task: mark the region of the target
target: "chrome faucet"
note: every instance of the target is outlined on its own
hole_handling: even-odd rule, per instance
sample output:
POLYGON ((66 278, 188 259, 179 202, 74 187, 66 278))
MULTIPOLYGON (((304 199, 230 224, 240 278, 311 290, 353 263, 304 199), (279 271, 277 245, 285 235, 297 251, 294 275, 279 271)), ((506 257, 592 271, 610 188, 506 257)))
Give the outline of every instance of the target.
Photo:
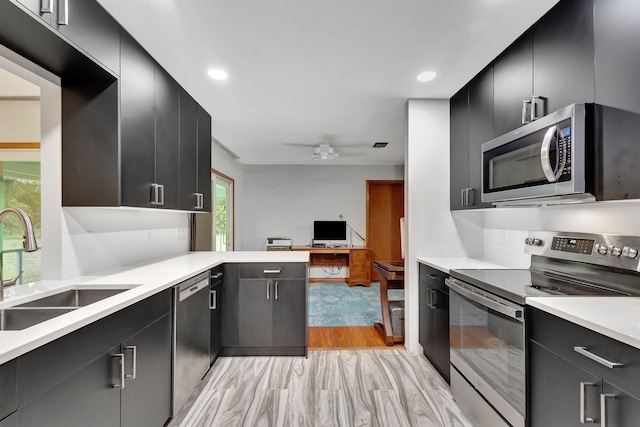
MULTIPOLYGON (((23 210, 10 207, 0 211, 0 226, 9 212, 12 212, 18 215, 22 223, 25 232, 23 246, 25 252, 35 252, 38 248, 33 225, 31 220, 23 210)), ((5 287, 14 286, 22 274, 22 269, 14 279, 4 280, 2 276, 2 270, 0 267, 0 301, 4 301, 4 291, 5 287)))

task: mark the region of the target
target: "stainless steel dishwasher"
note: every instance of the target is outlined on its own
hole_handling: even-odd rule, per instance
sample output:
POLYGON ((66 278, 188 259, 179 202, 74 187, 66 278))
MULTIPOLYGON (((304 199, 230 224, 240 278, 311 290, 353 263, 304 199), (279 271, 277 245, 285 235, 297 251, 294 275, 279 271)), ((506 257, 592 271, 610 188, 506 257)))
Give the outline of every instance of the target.
POLYGON ((209 367, 210 314, 209 303, 209 294, 210 272, 205 272, 175 286, 173 294, 174 299, 173 316, 174 323, 173 362, 173 414, 176 414, 206 373, 209 367))

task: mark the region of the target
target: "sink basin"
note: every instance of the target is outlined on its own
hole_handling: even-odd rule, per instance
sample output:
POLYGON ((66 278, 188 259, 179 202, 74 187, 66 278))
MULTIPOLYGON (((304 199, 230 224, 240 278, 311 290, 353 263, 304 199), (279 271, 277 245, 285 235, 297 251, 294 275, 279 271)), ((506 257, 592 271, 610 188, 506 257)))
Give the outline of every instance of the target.
POLYGON ((132 286, 120 286, 114 287, 85 287, 62 291, 53 295, 45 296, 29 302, 5 308, 0 310, 0 331, 21 330, 91 304, 112 296, 129 290, 132 286))
POLYGON ((0 310, 0 331, 17 330, 21 330, 69 312, 74 308, 21 308, 13 307, 0 310))
POLYGON ((49 296, 45 297, 26 303, 15 306, 15 307, 62 308, 69 308, 71 309, 85 306, 109 297, 128 290, 123 288, 115 289, 96 289, 84 288, 82 289, 74 289, 65 291, 49 296))

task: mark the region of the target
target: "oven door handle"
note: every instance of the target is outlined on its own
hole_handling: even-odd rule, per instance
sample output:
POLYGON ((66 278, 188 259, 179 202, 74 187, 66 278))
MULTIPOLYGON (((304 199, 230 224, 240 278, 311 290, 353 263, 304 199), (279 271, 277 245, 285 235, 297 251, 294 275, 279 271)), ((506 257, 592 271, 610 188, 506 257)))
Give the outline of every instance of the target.
POLYGON ((517 309, 504 305, 499 302, 467 289, 463 287, 451 279, 446 279, 445 283, 450 289, 464 297, 476 302, 492 310, 522 322, 524 321, 523 316, 523 309, 517 309))

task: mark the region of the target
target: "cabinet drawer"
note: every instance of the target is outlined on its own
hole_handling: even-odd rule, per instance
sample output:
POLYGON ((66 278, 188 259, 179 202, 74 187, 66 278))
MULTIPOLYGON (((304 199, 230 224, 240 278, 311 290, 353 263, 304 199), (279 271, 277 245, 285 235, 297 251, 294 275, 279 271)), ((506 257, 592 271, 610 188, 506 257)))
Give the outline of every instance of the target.
POLYGON ((419 280, 423 280, 426 284, 428 288, 438 289, 448 294, 448 289, 444 283, 444 281, 448 276, 448 274, 424 264, 420 263, 419 266, 419 280))
POLYGON ((353 260, 368 260, 369 256, 369 251, 367 250, 351 250, 351 254, 350 255, 353 260))
POLYGON ((640 396, 640 350, 593 331, 537 309, 529 307, 530 338, 545 347, 570 361, 595 374, 612 384, 637 398, 640 396), (612 362, 622 363, 622 367, 611 369, 575 351, 575 346, 584 347, 590 352, 612 362))
POLYGON ((281 277, 292 278, 306 278, 307 268, 307 263, 262 263, 258 264, 243 264, 239 265, 239 278, 277 278, 281 277))
POLYGON ((356 262, 358 263, 353 263, 350 267, 350 277, 352 278, 359 277, 357 278, 367 277, 367 274, 370 270, 367 264, 360 262, 356 262))

